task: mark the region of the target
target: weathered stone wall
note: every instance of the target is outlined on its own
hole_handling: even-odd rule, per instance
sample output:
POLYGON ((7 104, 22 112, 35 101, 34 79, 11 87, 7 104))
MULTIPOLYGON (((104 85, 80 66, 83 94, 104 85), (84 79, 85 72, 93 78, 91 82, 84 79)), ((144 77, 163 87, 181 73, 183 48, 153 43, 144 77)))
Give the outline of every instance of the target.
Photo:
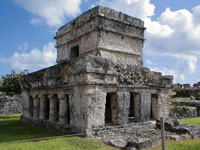
POLYGON ((197 95, 199 91, 200 93, 200 89, 181 89, 180 91, 176 92, 176 95, 174 96, 179 97, 189 97, 193 96, 195 98, 197 95))
POLYGON ((110 60, 96 56, 84 55, 69 61, 35 72, 23 77, 23 88, 29 90, 51 88, 61 88, 66 86, 81 85, 93 84, 116 85, 120 84, 126 86, 128 85, 134 87, 149 87, 154 88, 158 87, 162 88, 170 88, 172 85, 172 76, 162 76, 162 73, 153 72, 145 68, 132 65, 128 65, 118 64, 115 63, 110 60))
MULTIPOLYGON (((95 55, 97 54, 98 38, 98 31, 94 31, 85 35, 74 41, 69 43, 65 43, 60 46, 57 47, 57 62, 59 63, 63 61, 71 59, 70 58, 70 52, 71 48, 77 45, 79 46, 79 55, 82 55, 84 53, 89 53, 95 55)), ((62 37, 64 38, 63 41, 67 41, 66 37, 62 37)), ((71 36, 70 34, 69 36, 71 36)))
POLYGON ((200 101, 198 100, 194 100, 184 101, 178 100, 180 101, 176 101, 172 102, 172 105, 179 106, 185 105, 193 107, 196 107, 197 109, 197 116, 200 116, 200 101))
POLYGON ((57 65, 28 75, 23 78, 23 91, 22 96, 24 100, 23 103, 24 110, 23 114, 25 118, 30 118, 30 107, 33 107, 33 118, 41 118, 45 119, 44 110, 46 105, 44 105, 42 95, 47 95, 50 102, 50 109, 49 120, 54 122, 63 123, 62 119, 55 119, 58 118, 62 118, 64 110, 61 103, 60 92, 69 96, 70 119, 69 126, 82 132, 86 129, 95 126, 105 125, 105 111, 106 95, 109 93, 114 93, 113 99, 116 101, 112 105, 112 124, 125 124, 129 123, 130 94, 133 93, 137 93, 134 99, 135 103, 134 109, 135 113, 135 120, 140 121, 145 121, 151 119, 151 113, 152 113, 153 119, 159 120, 161 116, 166 117, 168 116, 168 111, 166 107, 168 93, 171 83, 171 77, 163 76, 159 73, 152 72, 145 68, 128 65, 117 64, 107 59, 95 56, 84 55, 72 60, 61 63, 57 65), (152 94, 157 94, 156 103, 152 105, 152 94), (55 101, 58 101, 59 105, 59 112, 52 106, 57 105, 55 101), (52 95, 59 95, 55 100, 52 95), (29 101, 33 98, 33 102, 29 101), (151 112, 151 104, 153 108, 151 112))
POLYGON ((9 114, 22 113, 22 104, 21 97, 19 96, 12 96, 14 97, 2 95, 0 97, 0 114, 9 114))
POLYGON ((78 17, 71 22, 59 29, 56 36, 58 52, 57 58, 57 62, 61 62, 65 60, 70 60, 71 47, 78 45, 79 47, 79 56, 86 52, 95 55, 100 55, 101 57, 113 59, 113 61, 122 63, 123 64, 132 64, 142 66, 142 51, 144 40, 144 32, 143 21, 135 18, 130 17, 122 13, 117 12, 103 7, 97 7, 88 12, 87 11, 87 15, 84 14, 78 17), (110 13, 116 16, 110 16, 109 12, 110 13))
POLYGON ((169 115, 170 117, 175 119, 188 118, 197 117, 197 108, 195 107, 182 107, 184 108, 178 107, 180 108, 176 107, 178 108, 169 109, 169 115))
MULTIPOLYGON (((97 25, 101 26, 101 28, 109 28, 109 27, 114 30, 117 30, 114 28, 118 28, 121 26, 115 24, 129 25, 140 29, 144 29, 144 23, 142 20, 132 17, 120 12, 115 11, 115 10, 104 7, 98 6, 94 8, 84 13, 69 23, 61 27, 56 34, 56 38, 62 37, 64 35, 69 32, 73 31, 74 28, 78 29, 77 28, 80 26, 85 24, 85 23, 90 21, 90 20, 96 16, 98 16, 102 18, 102 19, 96 21, 94 26, 97 25), (105 18, 109 20, 112 20, 117 23, 112 25, 114 26, 102 25, 106 23, 105 22, 101 20, 105 18)), ((80 36, 82 35, 80 34, 85 34, 88 32, 80 32, 76 31, 74 35, 74 36, 71 37, 71 41, 72 40, 80 36)), ((133 36, 132 33, 133 32, 125 32, 128 33, 133 36)), ((122 27, 121 29, 123 29, 122 27)), ((67 40, 66 42, 68 42, 67 40)), ((92 25, 91 26, 92 28, 92 25)))
POLYGON ((173 76, 163 76, 158 72, 153 72, 149 69, 142 66, 142 50, 144 39, 144 22, 138 19, 126 15, 108 8, 102 7, 95 7, 59 29, 56 35, 58 54, 57 60, 58 64, 54 66, 27 75, 22 78, 23 115, 21 120, 26 123, 49 128, 60 129, 62 132, 66 126, 78 132, 87 132, 96 126, 115 125, 127 124, 131 122, 135 122, 146 121, 151 119, 158 120, 162 117, 168 118, 167 101, 170 89, 172 85, 173 76))

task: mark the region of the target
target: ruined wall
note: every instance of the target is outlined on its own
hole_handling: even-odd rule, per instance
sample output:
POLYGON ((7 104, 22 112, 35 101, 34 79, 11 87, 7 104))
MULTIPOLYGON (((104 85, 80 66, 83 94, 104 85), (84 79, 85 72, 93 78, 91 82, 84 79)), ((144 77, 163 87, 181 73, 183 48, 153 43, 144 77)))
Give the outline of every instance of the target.
POLYGON ((56 36, 58 52, 57 58, 57 62, 61 62, 67 59, 70 59, 70 51, 73 46, 79 45, 79 51, 80 55, 84 53, 88 53, 111 59, 115 62, 119 62, 125 64, 139 65, 142 66, 142 51, 144 40, 144 32, 143 21, 126 15, 103 7, 96 7, 91 11, 87 12, 87 15, 83 14, 71 22, 59 29, 56 36), (110 16, 110 13, 113 13, 114 16, 110 16))
POLYGON ((127 124, 132 121, 146 121, 150 119, 157 119, 168 116, 168 111, 166 107, 168 92, 172 85, 173 76, 162 76, 162 74, 157 72, 153 72, 149 69, 142 66, 142 51, 144 39, 144 22, 139 19, 137 19, 111 9, 98 6, 78 17, 74 20, 60 28, 56 34, 57 46, 58 51, 57 60, 58 64, 53 66, 27 75, 22 78, 23 100, 23 112, 22 121, 26 123, 35 125, 46 128, 55 129, 66 132, 68 130, 78 132, 84 132, 96 126, 127 124), (134 112, 133 116, 129 116, 130 112, 134 112), (153 100, 152 95, 156 95, 153 100))
POLYGON ((0 95, 0 114, 9 114, 22 113, 22 101, 20 96, 16 95, 11 97, 12 96, 0 95))
POLYGON ((178 119, 185 118, 190 118, 197 117, 197 108, 195 107, 184 107, 186 108, 182 107, 184 108, 179 107, 179 108, 177 107, 176 109, 176 107, 172 109, 169 109, 169 116, 172 118, 178 119))
POLYGON ((40 124, 42 119, 43 121, 42 125, 46 128, 51 128, 64 131, 67 124, 71 131, 83 132, 96 126, 104 126, 106 122, 106 105, 108 93, 112 95, 111 102, 111 112, 112 119, 110 123, 115 125, 122 124, 126 124, 130 122, 129 117, 129 113, 131 93, 136 93, 134 100, 134 105, 135 121, 145 121, 151 119, 160 119, 160 117, 167 117, 168 115, 167 105, 168 92, 171 85, 171 77, 167 76, 163 76, 159 73, 152 72, 144 68, 129 65, 117 64, 107 59, 95 56, 84 55, 77 58, 37 72, 27 75, 23 77, 23 91, 22 95, 23 99, 23 116, 22 120, 29 123, 33 123, 32 119, 37 120, 35 125, 40 124), (69 100, 70 119, 65 117, 65 121, 62 116, 66 116, 66 105, 63 101, 67 96, 69 100), (49 120, 44 117, 46 106, 44 103, 45 97, 49 102, 50 113, 49 114, 49 120), (152 102, 152 94, 157 94, 158 96, 155 103, 152 102), (52 107, 56 104, 55 100, 59 103, 57 107, 52 107), (153 105, 153 110, 151 110, 151 105, 153 105), (55 94, 57 98, 53 98, 55 94), (33 99, 32 105, 31 103, 31 99, 33 99))
POLYGON ((23 89, 28 90, 52 88, 60 88, 68 86, 79 85, 96 84, 128 86, 134 88, 138 87, 143 88, 141 87, 152 88, 170 88, 172 85, 172 76, 164 76, 160 73, 150 71, 150 70, 143 67, 138 67, 133 65, 129 65, 117 64, 110 60, 95 56, 84 55, 75 59, 61 63, 57 65, 35 72, 23 77, 23 89))
MULTIPOLYGON (((57 47, 57 62, 59 63, 65 60, 69 60, 70 58, 71 48, 78 45, 79 47, 79 54, 82 55, 84 53, 93 53, 95 56, 97 52, 98 33, 97 31, 92 31, 94 32, 91 32, 79 38, 72 42, 68 43, 64 43, 64 44, 57 47)), ((67 41, 66 37, 62 37, 64 38, 63 41, 67 41)))

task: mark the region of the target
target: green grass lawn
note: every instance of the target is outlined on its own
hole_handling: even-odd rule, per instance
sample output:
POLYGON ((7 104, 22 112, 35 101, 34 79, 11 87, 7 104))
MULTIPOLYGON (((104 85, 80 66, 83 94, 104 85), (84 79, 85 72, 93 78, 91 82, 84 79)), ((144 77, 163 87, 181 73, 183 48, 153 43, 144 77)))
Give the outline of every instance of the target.
POLYGON ((61 133, 60 133, 49 131, 35 127, 30 126, 22 124, 20 121, 20 115, 7 115, 3 116, 0 116, 0 143, 5 142, 15 141, 20 140, 30 139, 43 137, 56 136, 61 135, 61 133))
POLYGON ((200 127, 200 117, 195 117, 197 118, 192 118, 180 119, 178 120, 182 123, 188 124, 199 125, 200 127))
MULTIPOLYGON (((166 150, 200 150, 200 139, 193 139, 195 140, 191 140, 176 142, 171 142, 169 143, 168 141, 166 148, 166 150)), ((156 147, 151 149, 149 150, 160 150, 163 148, 159 147, 156 147)))
POLYGON ((191 99, 187 97, 176 97, 175 98, 171 98, 170 97, 169 102, 177 101, 175 100, 180 100, 187 101, 191 99))
POLYGON ((91 139, 86 138, 74 137, 66 138, 59 138, 48 140, 43 140, 36 142, 24 142, 20 143, 4 144, 0 144, 0 150, 2 149, 3 150, 113 150, 115 149, 111 147, 106 145, 98 141, 95 141, 91 139))
POLYGON ((172 105, 169 105, 168 107, 169 109, 180 108, 187 108, 192 106, 183 105, 179 106, 172 105))
MULTIPOLYGON (((195 140, 191 140, 176 142, 167 142, 167 144, 166 149, 169 150, 200 150, 200 139, 193 139, 195 140)), ((198 118, 192 118, 180 119, 178 120, 182 123, 188 124, 199 125, 200 127, 200 117, 196 117, 198 118)), ((161 147, 156 147, 151 149, 149 150, 161 150, 161 147)))
POLYGON ((106 145, 99 141, 96 141, 88 138, 74 137, 69 137, 57 138, 46 140, 34 141, 28 142, 10 143, 4 144, 4 142, 16 141, 21 140, 38 138, 62 135, 61 133, 54 132, 43 129, 37 128, 38 127, 33 127, 22 124, 19 120, 19 115, 6 115, 4 116, 0 116, 0 150, 57 150, 109 150, 114 150, 114 148, 106 145))

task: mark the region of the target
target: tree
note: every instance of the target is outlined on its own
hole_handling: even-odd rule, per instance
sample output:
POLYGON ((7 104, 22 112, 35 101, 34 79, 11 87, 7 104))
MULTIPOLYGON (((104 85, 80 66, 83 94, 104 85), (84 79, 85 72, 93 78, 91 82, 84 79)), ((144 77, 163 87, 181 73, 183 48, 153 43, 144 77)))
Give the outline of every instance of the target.
POLYGON ((11 74, 8 74, 4 76, 2 76, 2 84, 0 86, 0 91, 6 94, 7 95, 12 96, 16 94, 21 94, 21 76, 25 74, 23 73, 17 74, 15 70, 12 70, 11 74))
POLYGON ((200 100, 200 92, 198 92, 197 91, 196 100, 200 100))

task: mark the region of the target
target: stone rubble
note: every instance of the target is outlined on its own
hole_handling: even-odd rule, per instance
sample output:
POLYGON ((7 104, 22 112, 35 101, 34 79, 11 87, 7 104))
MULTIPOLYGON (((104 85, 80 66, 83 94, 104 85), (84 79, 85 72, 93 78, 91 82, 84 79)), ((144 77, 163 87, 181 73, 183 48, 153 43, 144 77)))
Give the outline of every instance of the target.
MULTIPOLYGON (((100 139, 105 143, 116 147, 120 149, 127 149, 125 150, 134 149, 143 149, 155 146, 161 143, 161 131, 159 127, 159 121, 155 122, 156 121, 152 122, 148 121, 149 122, 137 123, 131 123, 127 125, 123 126, 98 127, 94 128, 93 129, 93 138, 100 139)), ((200 126, 181 124, 176 120, 168 120, 165 124, 166 136, 166 140, 171 140, 176 141, 185 140, 189 139, 200 138, 200 126)))
POLYGON ((12 96, 8 96, 3 94, 1 95, 0 96, 0 114, 11 114, 18 113, 22 113, 22 101, 21 96, 17 95, 12 96))

